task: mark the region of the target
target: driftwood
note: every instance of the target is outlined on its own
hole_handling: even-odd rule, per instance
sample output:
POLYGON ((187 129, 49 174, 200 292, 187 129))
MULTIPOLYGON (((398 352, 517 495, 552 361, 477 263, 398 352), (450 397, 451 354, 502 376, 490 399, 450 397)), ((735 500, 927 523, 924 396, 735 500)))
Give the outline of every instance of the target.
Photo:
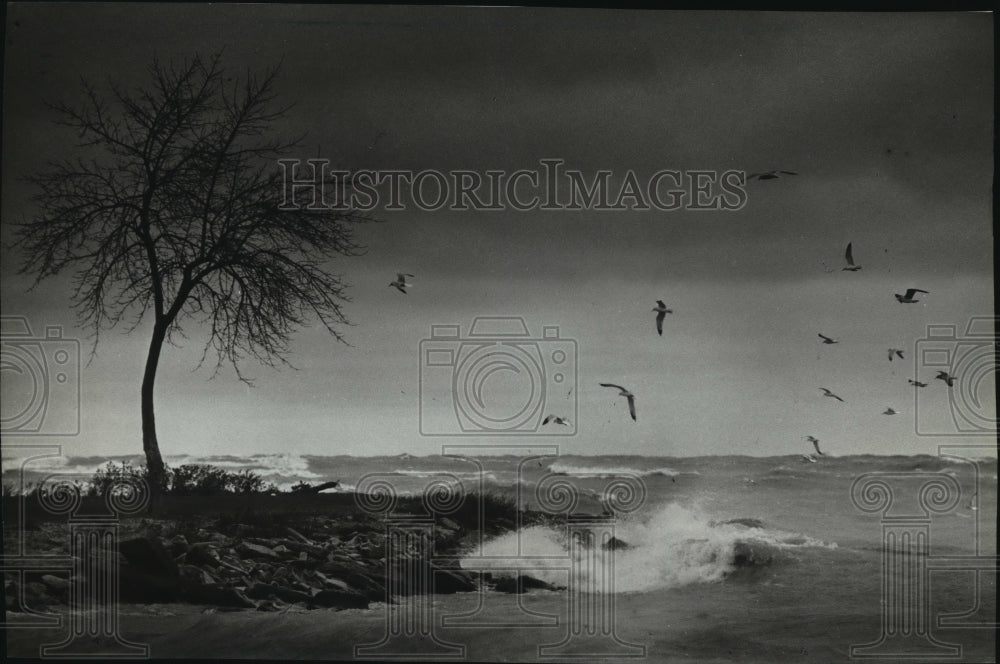
POLYGON ((339 481, 328 481, 315 486, 311 486, 307 488, 302 489, 302 493, 317 493, 323 490, 338 487, 339 485, 339 481))

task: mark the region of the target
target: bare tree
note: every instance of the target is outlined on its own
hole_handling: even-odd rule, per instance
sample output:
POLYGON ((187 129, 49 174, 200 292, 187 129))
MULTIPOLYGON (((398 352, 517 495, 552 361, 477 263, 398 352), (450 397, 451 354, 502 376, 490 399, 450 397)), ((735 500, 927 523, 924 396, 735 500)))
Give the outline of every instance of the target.
POLYGON ((248 356, 269 365, 284 363, 291 332, 310 319, 318 319, 337 340, 344 341, 337 327, 347 323, 340 306, 346 299, 342 278, 328 270, 333 255, 358 256, 352 224, 369 218, 349 209, 282 209, 282 177, 275 160, 299 144, 270 137, 273 126, 289 109, 275 107, 275 70, 228 77, 217 55, 207 59, 196 57, 178 66, 153 60, 145 87, 126 91, 112 84, 103 95, 85 81, 83 101, 76 105, 52 104, 61 124, 78 131, 86 158, 52 163, 28 180, 36 186, 37 215, 19 226, 18 244, 26 251, 22 272, 36 274, 36 282, 75 267, 73 301, 83 324, 93 330, 95 351, 100 331, 124 322, 132 332, 152 310, 153 329, 141 384, 142 437, 150 483, 157 494, 165 481, 165 470, 157 439, 154 414, 154 384, 162 347, 189 322, 208 331, 202 362, 214 351, 217 369, 231 363, 240 379, 249 382, 239 365, 248 356))

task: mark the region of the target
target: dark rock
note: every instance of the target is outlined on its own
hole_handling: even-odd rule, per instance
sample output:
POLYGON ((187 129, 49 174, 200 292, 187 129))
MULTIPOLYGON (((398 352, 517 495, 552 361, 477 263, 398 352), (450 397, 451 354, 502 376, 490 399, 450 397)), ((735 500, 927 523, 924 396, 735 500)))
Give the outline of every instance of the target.
POLYGON ((246 589, 246 596, 251 599, 268 599, 271 597, 275 597, 289 603, 302 602, 307 602, 311 600, 311 595, 300 591, 293 590, 272 584, 255 583, 246 589))
POLYGON ((227 556, 224 558, 220 558, 218 562, 219 565, 243 575, 249 574, 250 570, 243 565, 243 561, 231 556, 227 556))
POLYGON ((732 563, 735 567, 757 567, 771 564, 774 560, 774 552, 763 545, 757 545, 742 541, 738 541, 734 548, 734 555, 732 563))
POLYGON ((38 582, 28 582, 23 587, 20 599, 22 607, 29 607, 34 608, 49 605, 54 601, 50 595, 47 587, 44 583, 38 582))
POLYGON ((762 529, 765 527, 765 523, 761 519, 753 518, 738 518, 720 522, 710 522, 709 526, 724 525, 740 525, 749 528, 762 529))
POLYGON ((240 553, 251 557, 276 559, 280 557, 274 550, 267 546, 252 543, 243 541, 237 547, 240 553))
POLYGON ((50 604, 54 601, 48 594, 46 586, 40 582, 28 582, 22 585, 12 581, 5 583, 6 606, 8 610, 20 612, 30 612, 50 604))
POLYGON ((381 598, 385 597, 384 576, 384 569, 381 580, 354 562, 347 563, 336 561, 328 561, 318 566, 318 570, 328 576, 339 579, 347 583, 373 601, 380 601, 371 595, 372 591, 381 598))
POLYGON ((604 543, 601 548, 604 550, 624 550, 632 548, 632 546, 626 542, 615 537, 611 537, 611 539, 604 543))
POLYGON ((219 555, 213 542, 200 542, 190 545, 186 555, 186 562, 195 565, 217 565, 219 560, 219 555))
POLYGON ((522 586, 525 590, 540 589, 554 591, 563 590, 564 588, 560 587, 530 576, 521 574, 519 578, 522 586))
POLYGON ((426 561, 417 559, 402 559, 396 562, 395 570, 396 574, 390 592, 394 595, 409 595, 421 590, 415 584, 418 579, 429 579, 432 585, 427 591, 439 594, 451 594, 459 592, 471 592, 478 589, 465 572, 440 568, 426 561))
POLYGON ((46 574, 41 577, 41 581, 54 595, 64 595, 69 593, 70 583, 67 579, 49 574, 46 574))
POLYGON ((215 578, 210 574, 204 570, 194 565, 180 565, 180 572, 183 577, 195 583, 206 585, 215 584, 216 582, 215 578))
POLYGON ((150 574, 132 566, 122 566, 119 571, 120 579, 119 592, 121 601, 143 603, 170 602, 180 601, 184 595, 185 581, 181 576, 171 577, 150 574))
POLYGON ((12 580, 5 580, 4 587, 6 609, 12 611, 16 611, 20 610, 20 587, 18 583, 12 580))
POLYGON ((353 592, 353 589, 345 582, 339 579, 327 576, 317 570, 315 573, 322 583, 331 589, 347 592, 353 592))
POLYGON ((168 577, 177 577, 179 573, 177 565, 169 551, 158 540, 144 537, 129 540, 124 540, 119 543, 119 550, 130 566, 143 573, 155 576, 168 577))
POLYGON ((324 490, 335 488, 339 486, 339 481, 329 481, 313 486, 309 486, 302 488, 301 493, 318 493, 324 490))
POLYGON ((320 591, 313 596, 312 601, 316 604, 328 608, 344 609, 353 608, 359 608, 366 609, 369 605, 369 599, 356 592, 329 589, 320 591))
POLYGON ((495 591, 514 594, 521 594, 533 589, 556 590, 561 589, 546 582, 527 575, 522 574, 515 577, 500 577, 495 580, 495 591))
POLYGON ((287 531, 295 537, 302 543, 309 545, 314 545, 314 542, 309 538, 304 535, 300 532, 288 526, 287 531))
POLYGON ((297 555, 301 555, 303 553, 307 553, 318 558, 322 558, 326 556, 326 551, 323 546, 311 543, 305 543, 290 539, 283 541, 282 545, 297 555))
POLYGON ((243 608, 255 608, 255 604, 243 593, 237 589, 227 587, 217 584, 211 585, 189 587, 184 598, 193 604, 205 604, 220 607, 243 608))
POLYGON ((190 545, 184 535, 177 535, 166 542, 165 545, 168 550, 174 558, 187 553, 190 547, 190 545))
POLYGON ((276 603, 270 600, 262 600, 257 603, 256 611, 273 612, 278 612, 282 610, 276 603))
POLYGON ((477 586, 473 582, 467 573, 459 571, 441 569, 432 567, 433 575, 433 589, 435 593, 444 594, 449 594, 459 592, 472 592, 478 590, 477 586))
POLYGON ((497 592, 512 594, 519 594, 524 592, 523 586, 518 582, 519 578, 505 576, 495 579, 494 588, 497 592))

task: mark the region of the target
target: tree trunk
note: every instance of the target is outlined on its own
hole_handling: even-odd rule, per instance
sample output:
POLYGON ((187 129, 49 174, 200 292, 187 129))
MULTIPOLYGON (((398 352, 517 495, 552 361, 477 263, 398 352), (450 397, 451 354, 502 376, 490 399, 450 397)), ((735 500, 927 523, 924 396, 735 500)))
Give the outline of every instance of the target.
POLYGON ((154 324, 154 330, 149 349, 141 389, 141 409, 143 444, 150 487, 150 511, 156 510, 159 506, 161 493, 165 486, 165 468, 159 448, 156 434, 154 410, 154 385, 158 362, 166 334, 166 326, 159 323, 154 324))

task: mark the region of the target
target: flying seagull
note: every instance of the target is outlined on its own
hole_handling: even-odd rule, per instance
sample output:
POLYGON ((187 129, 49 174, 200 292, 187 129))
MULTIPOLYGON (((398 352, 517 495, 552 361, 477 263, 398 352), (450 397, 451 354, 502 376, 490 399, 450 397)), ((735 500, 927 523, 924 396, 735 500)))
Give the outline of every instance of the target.
POLYGON ((818 388, 823 391, 824 395, 823 396, 835 398, 839 401, 844 402, 843 399, 826 388, 818 388))
POLYGON ((850 241, 846 248, 845 255, 845 260, 847 264, 841 271, 851 271, 853 272, 862 269, 862 267, 855 264, 853 257, 852 247, 852 243, 850 241))
POLYGON ((929 292, 925 290, 913 288, 908 288, 903 296, 898 293, 894 294, 897 300, 901 303, 916 303, 920 301, 915 299, 914 298, 915 293, 922 293, 929 294, 929 292))
POLYGON ((405 273, 397 273, 397 278, 388 284, 388 286, 397 288, 401 292, 405 294, 408 292, 404 289, 412 286, 412 284, 406 282, 406 277, 414 278, 414 275, 405 273))
POLYGON ((835 344, 840 342, 824 335, 820 333, 820 334, 817 335, 822 339, 824 344, 835 344))
POLYGON ((571 425, 570 421, 566 418, 558 416, 553 415, 549 415, 544 418, 542 425, 546 425, 551 423, 567 426, 571 425))
POLYGON ((952 387, 954 383, 955 377, 950 375, 944 371, 939 371, 935 377, 937 379, 945 381, 948 386, 952 387))
POLYGON ((820 456, 825 454, 820 450, 819 445, 819 440, 813 436, 809 435, 809 436, 804 437, 813 444, 816 451, 820 456))
POLYGON ((798 173, 784 170, 773 170, 768 172, 758 173, 754 173, 747 176, 748 181, 753 179, 764 180, 777 179, 782 176, 778 174, 791 175, 798 175, 798 173))
POLYGON ((891 348, 888 351, 888 356, 890 363, 893 359, 894 355, 901 359, 905 359, 903 353, 905 351, 897 349, 891 348))
POLYGON ((899 413, 895 410, 891 407, 887 407, 887 409, 881 414, 888 415, 894 415, 899 413))
POLYGON ((670 309, 668 309, 662 300, 657 300, 657 308, 651 310, 658 313, 656 320, 656 327, 659 335, 662 336, 662 331, 664 316, 669 313, 671 314, 674 312, 670 309))
POLYGON ((623 387, 615 384, 599 383, 600 386, 615 388, 619 390, 619 396, 623 396, 627 398, 631 417, 634 421, 637 421, 635 406, 635 396, 623 387))
POLYGON ((913 386, 920 388, 928 386, 926 385, 928 384, 922 382, 910 379, 908 379, 908 383, 913 386))

